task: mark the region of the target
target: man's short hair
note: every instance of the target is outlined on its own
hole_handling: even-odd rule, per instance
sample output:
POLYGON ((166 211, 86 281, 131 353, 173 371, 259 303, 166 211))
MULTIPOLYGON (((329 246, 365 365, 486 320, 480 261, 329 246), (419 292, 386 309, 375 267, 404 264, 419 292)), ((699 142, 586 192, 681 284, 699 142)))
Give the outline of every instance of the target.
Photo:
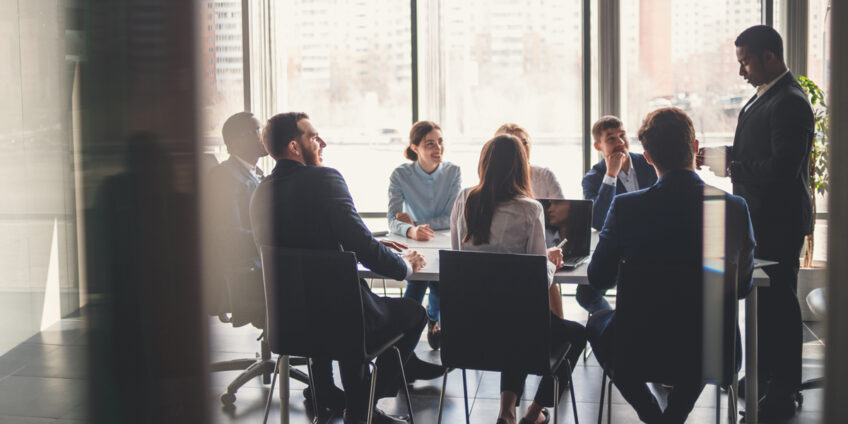
POLYGON ((263 130, 262 137, 262 141, 271 158, 278 159, 284 156, 289 142, 296 139, 304 133, 298 128, 297 123, 303 119, 309 119, 308 114, 301 112, 289 112, 275 115, 268 120, 263 130))
POLYGON ((254 115, 250 112, 245 111, 243 112, 239 112, 229 117, 222 126, 222 134, 224 142, 229 150, 233 144, 238 142, 239 138, 243 136, 248 130, 255 130, 252 126, 252 122, 254 115))
POLYGON ((650 112, 644 119, 637 136, 651 160, 656 167, 664 171, 670 171, 692 167, 695 151, 695 133, 692 121, 683 110, 675 107, 665 107, 650 112))
POLYGON ((759 58, 767 51, 772 52, 778 60, 783 61, 783 44, 782 39, 778 32, 772 27, 764 25, 758 25, 747 28, 735 39, 735 46, 740 47, 744 46, 748 48, 749 52, 759 58))
POLYGON ((610 129, 617 129, 623 127, 623 122, 617 117, 609 115, 605 115, 598 119, 594 124, 592 128, 592 135, 596 142, 601 142, 600 138, 603 132, 610 129))

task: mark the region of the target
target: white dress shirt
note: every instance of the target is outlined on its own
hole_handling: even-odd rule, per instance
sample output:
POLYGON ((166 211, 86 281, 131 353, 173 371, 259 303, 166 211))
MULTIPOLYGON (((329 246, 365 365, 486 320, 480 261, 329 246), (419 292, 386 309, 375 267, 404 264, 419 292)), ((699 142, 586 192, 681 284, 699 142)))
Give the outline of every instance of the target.
POLYGON ((624 172, 624 166, 618 173, 617 177, 612 177, 607 174, 604 175, 603 183, 612 186, 616 186, 617 182, 617 179, 620 179, 625 188, 626 192, 631 192, 639 190, 638 180, 629 153, 627 159, 629 166, 629 172, 624 172))
POLYGON ((756 97, 749 103, 745 106, 744 111, 746 111, 760 98, 772 87, 782 78, 790 71, 788 69, 771 81, 767 83, 757 86, 756 91, 756 97))
MULTIPOLYGON (((475 245, 471 242, 461 242, 468 232, 464 214, 466 199, 470 188, 465 188, 457 197, 452 210, 450 223, 451 235, 451 246, 453 250, 462 250, 504 253, 531 254, 547 256, 547 251, 545 239, 543 208, 539 202, 531 198, 523 196, 501 203, 495 209, 490 230, 489 243, 475 245)), ((553 281, 555 266, 550 261, 546 261, 549 286, 553 281)))

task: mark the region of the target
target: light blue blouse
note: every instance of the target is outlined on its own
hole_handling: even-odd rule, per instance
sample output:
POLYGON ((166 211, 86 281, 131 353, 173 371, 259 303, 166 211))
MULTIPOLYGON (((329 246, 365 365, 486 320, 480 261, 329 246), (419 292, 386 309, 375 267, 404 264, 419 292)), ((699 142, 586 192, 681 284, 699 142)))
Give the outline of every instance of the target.
POLYGON ((442 162, 432 174, 428 174, 422 170, 416 161, 398 166, 391 174, 388 192, 389 199, 388 212, 388 220, 390 231, 395 234, 405 236, 411 225, 394 218, 397 213, 406 212, 417 225, 429 224, 431 229, 436 230, 448 229, 450 225, 450 216, 453 205, 461 187, 460 167, 448 162, 442 162))

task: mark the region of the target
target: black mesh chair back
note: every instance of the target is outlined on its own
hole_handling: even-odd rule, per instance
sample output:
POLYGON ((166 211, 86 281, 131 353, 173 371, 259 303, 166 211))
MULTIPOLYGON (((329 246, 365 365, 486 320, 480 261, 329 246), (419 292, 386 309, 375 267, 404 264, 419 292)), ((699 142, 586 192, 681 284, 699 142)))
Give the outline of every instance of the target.
MULTIPOLYGON (((550 331, 549 287, 547 277, 547 257, 538 255, 508 254, 483 252, 440 250, 441 342, 441 363, 450 368, 461 368, 465 393, 466 422, 470 422, 465 374, 466 369, 519 372, 554 377, 554 424, 558 422, 559 381, 554 374, 562 366, 569 366, 565 358, 571 346, 567 343, 552 351, 550 331), (508 340, 503 340, 506 333, 508 340)), ((440 423, 447 373, 443 382, 438 419, 440 423)), ((574 391, 571 383, 571 396, 575 422, 578 422, 574 391)))
MULTIPOLYGON (((704 381, 729 389, 728 415, 734 422, 736 415, 736 386, 738 368, 741 362, 741 352, 737 347, 741 342, 738 331, 738 285, 737 264, 723 263, 723 270, 706 266, 700 258, 681 260, 665 259, 630 259, 620 263, 617 286, 615 323, 611 361, 605 366, 604 377, 608 374, 673 385, 681 382, 704 381)), ((598 423, 602 419, 604 395, 603 380, 598 423)), ((716 409, 717 419, 720 413, 720 391, 716 390, 716 409)))
POLYGON ((285 355, 312 357, 327 357, 335 359, 366 359, 362 301, 355 254, 351 252, 292 249, 263 246, 261 250, 267 308, 266 333, 272 352, 285 355))
POLYGON ((509 369, 540 375, 551 373, 550 352, 550 321, 546 261, 545 256, 442 250, 440 254, 441 324, 441 355, 443 366, 493 371, 509 369), (508 334, 509 340, 503 340, 504 334, 508 334))
MULTIPOLYGON (((263 245, 260 250, 265 287, 267 316, 266 329, 268 342, 272 351, 279 354, 277 369, 287 355, 309 357, 309 371, 310 385, 313 389, 313 410, 317 412, 312 422, 319 422, 318 403, 317 398, 322 395, 317 391, 312 378, 311 358, 319 357, 337 360, 358 360, 369 363, 372 369, 367 423, 372 423, 375 394, 377 367, 373 360, 378 355, 390 348, 394 348, 401 370, 404 366, 401 354, 395 344, 403 337, 403 333, 385 335, 383 339, 367 344, 365 333, 365 318, 356 255, 352 252, 281 248, 263 245)), ((401 374, 411 423, 414 424, 413 410, 403 370, 401 374)), ((265 409, 265 421, 268 417, 274 380, 265 409)))

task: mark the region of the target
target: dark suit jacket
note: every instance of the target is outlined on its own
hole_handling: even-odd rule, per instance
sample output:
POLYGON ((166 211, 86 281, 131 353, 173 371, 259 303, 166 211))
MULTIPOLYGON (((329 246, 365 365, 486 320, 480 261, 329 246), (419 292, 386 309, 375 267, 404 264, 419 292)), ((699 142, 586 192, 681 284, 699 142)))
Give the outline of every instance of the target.
MULTIPOLYGON (((258 186, 251 203, 250 214, 257 245, 324 250, 353 251, 360 262, 376 273, 398 280, 404 280, 407 270, 406 265, 402 259, 374 238, 359 216, 355 208, 345 180, 337 170, 327 167, 307 166, 291 160, 279 160, 272 173, 258 186)), ((363 299, 366 331, 382 328, 391 318, 381 301, 362 281, 363 299)))
MULTIPOLYGON (((752 288, 754 238, 746 203, 741 197, 727 194, 708 186, 692 171, 674 171, 664 175, 652 187, 634 192, 621 194, 614 199, 588 268, 588 276, 591 285, 599 289, 609 289, 617 282, 620 262, 657 262, 661 265, 693 262, 697 276, 702 265, 704 232, 703 207, 705 188, 711 198, 725 201, 725 241, 727 262, 737 265, 738 293, 740 298, 748 294, 752 288)), ((666 317, 661 321, 666 328, 672 328, 678 336, 701 334, 701 322, 687 322, 679 317, 666 317)), ((660 290, 649 281, 639 281, 639 287, 632 289, 640 296, 647 296, 655 299, 670 295, 660 290)), ((665 333, 658 343, 667 343, 671 346, 679 342, 679 338, 665 333)), ((680 280, 679 284, 691 284, 697 296, 701 296, 700 283, 680 280)), ((618 302, 626 302, 620 291, 618 302)), ((671 304, 676 299, 668 299, 671 304)))
MULTIPOLYGON (((618 179, 615 189, 608 185, 602 183, 607 170, 604 158, 590 169, 582 180, 584 199, 594 200, 593 211, 592 227, 600 231, 602 228, 614 196, 626 192, 624 185, 618 179)), ((653 167, 644 158, 642 154, 630 153, 632 166, 636 173, 637 180, 640 188, 646 188, 652 186, 657 180, 657 176, 653 167)))
POLYGON ((213 266, 218 283, 214 289, 218 307, 215 313, 231 312, 234 325, 239 326, 251 321, 260 328, 264 320, 265 311, 259 252, 254 242, 249 213, 250 200, 259 182, 232 154, 230 158, 217 165, 210 170, 207 181, 207 199, 206 210, 209 217, 213 266))
POLYGON ((812 232, 812 200, 809 190, 809 162, 814 130, 814 119, 811 107, 805 94, 790 71, 745 111, 740 113, 733 144, 729 152, 730 170, 734 194, 740 195, 747 201, 758 242, 762 244, 769 243, 776 235, 785 235, 794 239, 812 232))

